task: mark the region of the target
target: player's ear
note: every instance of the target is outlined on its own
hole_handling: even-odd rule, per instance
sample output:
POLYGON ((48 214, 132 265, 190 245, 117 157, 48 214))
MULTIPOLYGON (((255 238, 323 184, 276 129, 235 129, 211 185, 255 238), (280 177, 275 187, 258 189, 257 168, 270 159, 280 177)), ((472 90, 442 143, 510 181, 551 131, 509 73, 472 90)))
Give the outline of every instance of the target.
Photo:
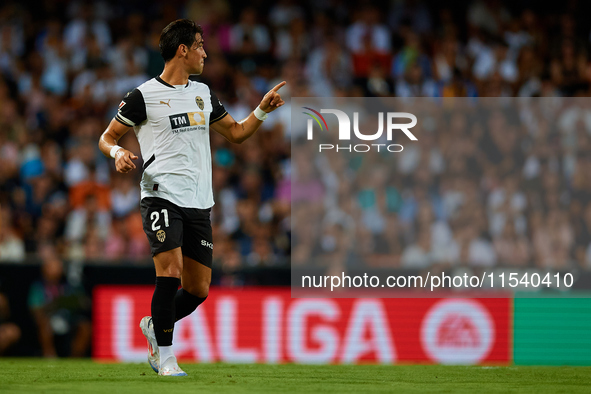
POLYGON ((187 53, 188 51, 188 47, 186 45, 182 44, 180 44, 178 49, 177 52, 180 55, 184 57, 187 53))

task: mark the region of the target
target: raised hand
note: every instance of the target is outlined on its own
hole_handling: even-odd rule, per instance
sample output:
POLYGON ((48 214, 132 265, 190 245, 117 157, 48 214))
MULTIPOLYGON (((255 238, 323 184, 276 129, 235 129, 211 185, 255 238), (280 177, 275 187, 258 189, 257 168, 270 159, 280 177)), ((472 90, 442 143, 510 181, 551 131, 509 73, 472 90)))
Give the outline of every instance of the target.
POLYGON ((266 93, 261 102, 259 106, 261 110, 266 111, 264 112, 269 113, 282 106, 285 102, 281 98, 280 93, 279 95, 278 90, 286 84, 286 81, 282 81, 282 82, 278 84, 267 93, 266 93))

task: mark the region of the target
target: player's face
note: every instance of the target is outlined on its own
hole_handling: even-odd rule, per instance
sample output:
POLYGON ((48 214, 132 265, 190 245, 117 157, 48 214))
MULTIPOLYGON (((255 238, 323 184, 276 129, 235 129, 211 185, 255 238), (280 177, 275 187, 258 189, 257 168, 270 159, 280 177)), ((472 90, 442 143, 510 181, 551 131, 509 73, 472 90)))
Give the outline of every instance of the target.
POLYGON ((195 37, 196 40, 190 48, 187 55, 189 68, 190 68, 189 73, 198 75, 203 72, 204 65, 204 61, 207 56, 204 47, 204 41, 201 34, 197 33, 195 37))

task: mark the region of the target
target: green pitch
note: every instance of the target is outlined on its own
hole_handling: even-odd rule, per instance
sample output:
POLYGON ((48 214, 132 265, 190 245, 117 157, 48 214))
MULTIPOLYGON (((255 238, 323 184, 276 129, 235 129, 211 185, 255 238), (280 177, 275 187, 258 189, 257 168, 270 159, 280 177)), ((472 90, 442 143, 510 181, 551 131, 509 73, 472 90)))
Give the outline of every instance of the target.
POLYGON ((432 393, 478 392, 521 393, 591 393, 591 367, 477 367, 412 365, 392 366, 365 365, 359 366, 262 365, 206 364, 180 364, 189 377, 170 378, 158 377, 147 364, 101 364, 86 360, 0 359, 0 392, 37 393, 162 393, 296 393, 300 392, 333 393, 403 392, 432 393))

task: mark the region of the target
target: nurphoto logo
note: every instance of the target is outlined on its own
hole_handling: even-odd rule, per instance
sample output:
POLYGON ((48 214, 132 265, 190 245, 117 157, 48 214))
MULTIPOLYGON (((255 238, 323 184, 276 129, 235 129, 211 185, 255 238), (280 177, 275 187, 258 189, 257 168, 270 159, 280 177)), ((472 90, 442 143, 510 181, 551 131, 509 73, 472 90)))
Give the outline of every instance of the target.
MULTIPOLYGON (((410 140, 415 141, 419 139, 409 130, 417 124, 417 119, 414 114, 403 112, 378 112, 378 130, 372 134, 363 134, 359 129, 359 112, 353 112, 353 133, 359 139, 365 141, 376 141, 382 137, 384 130, 384 117, 386 120, 386 138, 388 142, 393 140, 394 131, 402 131, 410 140), (394 123, 400 119, 407 119, 411 122, 403 123, 394 123)), ((335 109, 321 109, 319 112, 309 107, 301 107, 311 112, 302 112, 312 118, 307 120, 307 140, 313 140, 314 134, 314 121, 317 123, 321 131, 329 131, 328 125, 322 114, 332 114, 337 117, 338 125, 338 137, 340 141, 351 141, 351 122, 349 117, 345 112, 335 109)), ((337 145, 329 144, 319 144, 319 152, 326 150, 365 152, 372 150, 380 151, 385 150, 393 153, 402 152, 403 146, 399 144, 372 143, 374 144, 337 145)))

